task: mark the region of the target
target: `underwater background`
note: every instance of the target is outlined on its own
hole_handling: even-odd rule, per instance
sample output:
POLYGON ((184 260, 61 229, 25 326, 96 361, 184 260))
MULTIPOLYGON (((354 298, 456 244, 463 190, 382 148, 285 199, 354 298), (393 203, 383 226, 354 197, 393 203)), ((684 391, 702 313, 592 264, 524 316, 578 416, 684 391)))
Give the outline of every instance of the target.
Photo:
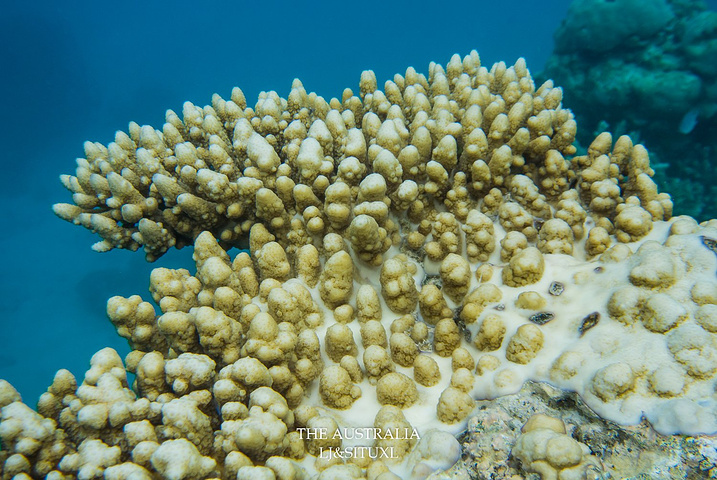
MULTIPOLYGON (((339 97, 346 86, 357 91, 361 71, 374 69, 380 84, 411 66, 426 74, 430 60, 445 65, 455 52, 463 56, 476 48, 485 66, 502 60, 510 65, 523 56, 534 76, 544 69, 554 48, 553 35, 566 15, 571 0, 548 0, 421 2, 286 2, 209 1, 205 2, 83 2, 5 2, 0 17, 0 83, 3 113, 0 129, 4 175, 0 190, 2 234, 3 273, 0 277, 0 377, 12 383, 31 407, 61 367, 70 370, 81 380, 93 353, 108 345, 124 356, 130 349, 105 316, 106 300, 113 295, 139 295, 149 301, 149 273, 154 267, 192 268, 191 248, 169 252, 152 265, 144 261, 144 253, 116 250, 100 255, 89 248, 99 237, 54 217, 51 204, 70 201, 70 194, 59 184, 58 175, 74 172, 74 159, 83 156, 83 141, 108 142, 131 121, 161 128, 167 108, 180 112, 184 101, 206 106, 215 92, 227 98, 233 86, 240 86, 252 106, 260 91, 274 90, 286 97, 293 79, 300 78, 306 89, 328 98, 339 97)), ((700 4, 715 11, 717 1, 671 0, 672 4, 700 4)), ((712 166, 706 165, 706 178, 715 177, 713 153, 712 166)), ((649 11, 653 1, 621 0, 643 5, 649 11)), ((577 118, 580 132, 592 134, 577 118)), ((566 105, 571 108, 570 93, 566 92, 566 105)))

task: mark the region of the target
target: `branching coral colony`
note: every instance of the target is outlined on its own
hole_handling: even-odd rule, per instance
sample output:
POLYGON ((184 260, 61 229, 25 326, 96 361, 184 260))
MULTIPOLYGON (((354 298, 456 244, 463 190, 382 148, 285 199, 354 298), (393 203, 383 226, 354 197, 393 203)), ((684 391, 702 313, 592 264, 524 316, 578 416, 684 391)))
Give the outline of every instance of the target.
MULTIPOLYGON (((717 222, 672 217, 670 196, 656 191, 646 148, 602 132, 583 156, 574 156, 575 120, 561 105, 562 92, 549 81, 536 89, 522 58, 511 68, 501 62, 486 70, 475 51, 462 59, 456 54, 445 67, 431 63, 428 78, 411 68, 379 90, 374 72, 363 72, 358 97, 350 90, 327 102, 295 81, 287 99, 264 92, 252 109, 239 88, 226 100, 214 94, 211 106, 184 105, 181 117, 169 110, 162 130, 133 123, 107 146, 87 142, 74 176, 61 176, 75 203, 54 205, 56 215, 100 234, 95 250, 144 248, 150 262, 171 248, 194 243, 195 272, 156 268, 150 278, 150 292, 161 312, 138 296, 110 298, 106 312, 133 350, 123 362, 111 348, 97 352, 81 386, 67 370, 60 370, 33 412, 7 382, 0 382, 2 457, 7 478, 66 478, 277 479, 322 478, 420 478, 454 463, 461 450, 453 435, 461 431, 476 401, 516 392, 527 378, 577 391, 600 416, 625 424, 638 423, 644 414, 661 434, 717 432, 715 389, 717 321, 717 222), (249 252, 230 257, 224 250, 248 237, 249 252), (137 375, 130 389, 125 369, 137 375)), ((561 469, 595 463, 595 458, 556 452, 554 458, 573 458, 561 469)), ((519 457, 532 461, 522 443, 519 457)))

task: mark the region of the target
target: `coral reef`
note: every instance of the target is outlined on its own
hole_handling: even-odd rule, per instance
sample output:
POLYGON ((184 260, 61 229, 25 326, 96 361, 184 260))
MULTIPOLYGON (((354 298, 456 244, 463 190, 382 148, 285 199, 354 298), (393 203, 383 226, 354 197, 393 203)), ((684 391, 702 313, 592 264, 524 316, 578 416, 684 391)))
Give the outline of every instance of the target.
MULTIPOLYGON (((432 62, 427 77, 411 68, 379 89, 373 72, 362 73, 358 97, 347 88, 340 99, 324 100, 295 81, 287 99, 265 92, 251 109, 238 87, 228 101, 215 94, 210 107, 185 104, 182 118, 170 110, 162 130, 134 124, 107 146, 88 142, 74 174, 61 176, 75 203, 54 205, 58 216, 92 230, 102 237, 95 250, 143 248, 150 261, 172 248, 193 243, 196 270, 156 268, 150 276, 150 295, 160 310, 138 296, 110 298, 106 314, 133 349, 123 361, 111 348, 96 353, 82 383, 61 369, 33 412, 9 384, 0 382, 0 459, 6 476, 20 478, 172 478, 358 479, 425 478, 455 464, 462 451, 457 439, 479 401, 516 393, 526 380, 546 381, 579 394, 601 417, 625 424, 638 424, 644 415, 661 434, 717 432, 714 386, 717 363, 715 305, 717 301, 717 223, 672 216, 671 196, 658 192, 646 149, 625 136, 597 135, 586 154, 575 156, 576 121, 562 105, 562 90, 549 81, 536 87, 522 59, 512 66, 499 63, 487 70, 475 51, 464 58, 454 55, 445 68, 432 62), (248 246, 248 252, 226 253, 231 246, 248 246)), ((556 421, 534 419, 512 449, 527 471, 581 475, 600 462, 581 439, 572 439, 556 421), (557 448, 553 453, 534 450, 542 437, 557 448)))
POLYGON ((578 138, 582 144, 589 144, 592 132, 610 127, 613 132, 629 133, 634 140, 640 139, 650 151, 656 171, 655 180, 662 189, 670 192, 675 203, 675 212, 704 220, 717 217, 717 190, 712 179, 702 173, 717 166, 717 141, 714 134, 717 125, 717 12, 709 10, 702 0, 657 0, 646 3, 638 0, 575 0, 570 6, 567 16, 555 33, 555 49, 542 75, 554 80, 564 88, 566 106, 572 109, 581 127, 578 138))

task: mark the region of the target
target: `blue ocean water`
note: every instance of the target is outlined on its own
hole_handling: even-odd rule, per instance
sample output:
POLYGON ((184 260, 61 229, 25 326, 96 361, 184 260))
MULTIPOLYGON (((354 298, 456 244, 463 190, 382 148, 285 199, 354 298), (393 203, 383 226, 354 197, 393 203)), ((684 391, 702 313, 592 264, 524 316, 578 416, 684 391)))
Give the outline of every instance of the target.
POLYGON ((126 130, 129 121, 161 127, 166 109, 180 110, 185 99, 204 106, 215 92, 228 97, 232 87, 240 85, 251 105, 261 90, 276 90, 282 97, 288 94, 293 77, 301 78, 306 88, 325 97, 339 96, 345 87, 357 88, 361 70, 374 69, 380 84, 410 66, 426 73, 430 60, 445 64, 452 54, 478 50, 485 65, 525 57, 533 73, 540 70, 553 48, 552 34, 565 14, 570 0, 517 1, 390 2, 368 0, 360 3, 286 1, 264 2, 227 1, 189 2, 94 2, 89 1, 41 2, 6 2, 0 15, 0 84, 3 118, 0 134, 4 172, 0 195, 3 232, 0 239, 4 270, 0 280, 0 378, 10 381, 32 406, 60 367, 69 369, 81 380, 93 352, 110 345, 124 355, 129 351, 125 341, 117 336, 104 311, 109 296, 140 294, 148 301, 148 273, 156 266, 192 268, 190 249, 170 252, 153 265, 145 262, 142 252, 115 251, 99 255, 89 249, 98 238, 53 216, 51 204, 70 201, 70 195, 59 183, 58 174, 74 172, 74 159, 83 155, 83 141, 111 142, 116 130, 126 130))

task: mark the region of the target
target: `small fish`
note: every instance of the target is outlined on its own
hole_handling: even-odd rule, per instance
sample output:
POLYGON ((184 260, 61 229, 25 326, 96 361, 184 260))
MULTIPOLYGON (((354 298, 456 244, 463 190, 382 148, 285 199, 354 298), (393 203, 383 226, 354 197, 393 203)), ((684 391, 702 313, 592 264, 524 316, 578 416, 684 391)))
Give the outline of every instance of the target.
POLYGON ((698 122, 699 110, 698 108, 694 108, 686 112, 681 121, 679 125, 678 130, 681 134, 687 135, 694 129, 698 122))

